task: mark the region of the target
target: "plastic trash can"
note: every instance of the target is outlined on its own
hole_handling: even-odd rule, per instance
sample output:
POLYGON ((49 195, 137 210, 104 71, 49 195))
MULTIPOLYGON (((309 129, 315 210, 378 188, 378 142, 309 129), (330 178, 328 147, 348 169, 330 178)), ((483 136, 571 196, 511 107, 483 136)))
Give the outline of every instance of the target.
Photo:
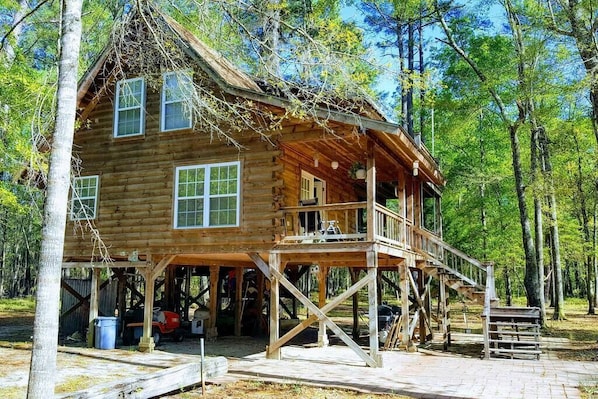
POLYGON ((116 317, 97 317, 94 324, 95 330, 94 347, 97 349, 115 349, 118 318, 116 317))

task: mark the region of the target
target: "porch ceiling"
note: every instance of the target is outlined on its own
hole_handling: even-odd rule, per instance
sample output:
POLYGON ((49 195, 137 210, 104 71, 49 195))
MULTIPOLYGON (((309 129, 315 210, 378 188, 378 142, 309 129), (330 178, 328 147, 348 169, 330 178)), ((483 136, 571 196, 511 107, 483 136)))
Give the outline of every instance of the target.
POLYGON ((375 152, 377 181, 393 182, 397 180, 399 175, 399 169, 403 169, 406 175, 411 175, 414 161, 419 161, 420 178, 441 186, 444 185, 444 178, 435 162, 424 147, 419 148, 413 141, 400 131, 395 134, 368 130, 367 134, 357 132, 355 127, 341 124, 330 125, 334 133, 326 132, 314 126, 308 131, 303 132, 297 141, 285 141, 284 146, 305 158, 306 162, 313 162, 317 157, 320 167, 331 167, 331 161, 339 162, 337 173, 341 176, 346 177, 349 169, 353 163, 360 162, 365 166, 367 162, 367 140, 372 140, 375 144, 375 152))
MULTIPOLYGON (((352 133, 347 135, 338 135, 328 134, 324 137, 319 137, 315 139, 290 142, 286 142, 285 146, 294 152, 303 156, 307 162, 313 162, 317 156, 320 167, 331 168, 331 162, 336 161, 339 165, 336 173, 343 178, 348 176, 348 172, 352 164, 356 162, 360 162, 365 166, 367 163, 367 137, 362 134, 356 134, 352 133)), ((378 181, 397 181, 399 164, 398 160, 392 160, 385 152, 376 151, 376 172, 378 181)))

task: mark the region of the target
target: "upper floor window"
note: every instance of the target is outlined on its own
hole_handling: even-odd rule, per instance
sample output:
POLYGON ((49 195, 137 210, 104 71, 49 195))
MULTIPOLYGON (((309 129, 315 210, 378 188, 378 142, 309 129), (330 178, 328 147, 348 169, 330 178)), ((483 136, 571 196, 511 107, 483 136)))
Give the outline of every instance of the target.
POLYGON ((99 176, 87 176, 85 177, 78 177, 74 179, 71 199, 70 216, 71 220, 88 220, 96 218, 98 193, 99 176))
POLYGON ((124 137, 143 134, 144 128, 144 116, 145 88, 145 82, 143 78, 136 78, 118 81, 116 87, 115 110, 114 137, 124 137))
POLYGON ((193 81, 191 73, 187 71, 183 72, 175 72, 165 73, 163 79, 163 83, 161 99, 161 131, 165 131, 190 128, 192 125, 192 119, 190 103, 193 86, 193 81))
POLYGON ((239 174, 240 166, 239 162, 213 164, 178 167, 176 171, 174 215, 174 228, 219 227, 230 227, 239 225, 240 195, 240 179, 239 174))

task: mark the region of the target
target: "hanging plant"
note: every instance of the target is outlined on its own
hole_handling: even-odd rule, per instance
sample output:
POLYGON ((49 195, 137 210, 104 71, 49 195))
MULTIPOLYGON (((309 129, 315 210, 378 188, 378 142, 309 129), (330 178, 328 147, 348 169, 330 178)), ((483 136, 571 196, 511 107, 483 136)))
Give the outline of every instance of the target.
POLYGON ((353 179, 365 179, 366 175, 366 169, 364 165, 360 162, 354 162, 349 169, 348 172, 349 177, 353 179))

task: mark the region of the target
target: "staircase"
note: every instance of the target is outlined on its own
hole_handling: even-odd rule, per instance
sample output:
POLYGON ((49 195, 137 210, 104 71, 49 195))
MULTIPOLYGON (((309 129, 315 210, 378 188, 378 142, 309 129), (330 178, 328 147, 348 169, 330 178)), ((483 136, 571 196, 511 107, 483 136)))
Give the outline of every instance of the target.
POLYGON ((484 354, 485 358, 489 358, 494 355, 501 357, 508 357, 512 359, 516 357, 532 358, 539 359, 541 353, 540 342, 541 313, 539 308, 517 307, 494 307, 489 309, 488 313, 482 315, 485 341, 484 354))
POLYGON ((482 317, 484 336, 484 357, 534 358, 539 359, 541 353, 540 344, 541 313, 539 308, 517 307, 498 307, 499 301, 496 294, 493 268, 493 264, 484 264, 447 244, 432 234, 420 229, 415 229, 414 234, 416 252, 423 258, 416 266, 425 273, 437 279, 460 294, 484 306, 482 317))

